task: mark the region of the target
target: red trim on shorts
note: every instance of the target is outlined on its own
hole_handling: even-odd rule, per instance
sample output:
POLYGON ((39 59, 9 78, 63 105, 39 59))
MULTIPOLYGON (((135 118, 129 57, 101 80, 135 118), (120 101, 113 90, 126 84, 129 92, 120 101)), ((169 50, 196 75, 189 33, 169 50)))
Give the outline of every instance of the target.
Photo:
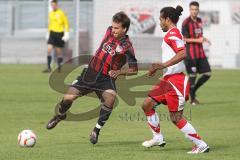
POLYGON ((159 104, 161 103, 154 98, 154 97, 149 94, 148 93, 148 97, 149 97, 154 100, 157 104, 159 104))
POLYGON ((181 73, 177 73, 164 76, 164 79, 168 79, 173 76, 182 75, 186 76, 185 75, 182 71, 181 73))
POLYGON ((182 129, 187 123, 187 122, 184 118, 180 120, 176 125, 179 129, 182 129))

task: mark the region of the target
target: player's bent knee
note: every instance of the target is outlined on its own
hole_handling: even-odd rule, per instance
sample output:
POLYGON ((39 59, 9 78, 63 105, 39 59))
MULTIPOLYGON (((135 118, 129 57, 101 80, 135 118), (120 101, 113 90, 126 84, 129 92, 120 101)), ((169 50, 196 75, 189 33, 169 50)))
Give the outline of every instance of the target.
POLYGON ((112 90, 113 89, 109 89, 103 92, 106 92, 104 93, 111 94, 111 96, 116 97, 117 94, 116 91, 112 90))
POLYGON ((116 91, 110 89, 105 91, 104 92, 102 96, 104 100, 103 99, 103 104, 109 107, 109 108, 113 108, 116 98, 117 94, 116 91))
POLYGON ((73 101, 77 98, 77 95, 70 94, 66 94, 65 96, 64 94, 64 100, 73 101))
POLYGON ((143 103, 142 108, 144 112, 150 111, 153 107, 154 105, 152 101, 153 101, 152 98, 149 97, 145 99, 143 103))
POLYGON ((171 117, 171 122, 175 125, 177 125, 179 121, 180 120, 175 117, 171 117))
POLYGON ((117 95, 116 91, 112 90, 106 90, 105 92, 104 90, 103 97, 105 100, 110 100, 115 101, 117 95))
POLYGON ((171 122, 175 125, 177 125, 177 121, 175 119, 171 119, 171 122))
POLYGON ((170 118, 172 123, 176 125, 177 125, 179 121, 183 118, 182 113, 184 111, 179 111, 175 112, 170 112, 170 118))
POLYGON ((189 74, 190 79, 192 77, 194 78, 198 75, 194 73, 193 73, 191 74, 189 74))
POLYGON ((207 72, 202 74, 203 75, 210 78, 211 76, 211 72, 207 72))
POLYGON ((109 99, 108 99, 103 102, 104 105, 110 108, 113 108, 115 101, 115 99, 113 98, 109 99))

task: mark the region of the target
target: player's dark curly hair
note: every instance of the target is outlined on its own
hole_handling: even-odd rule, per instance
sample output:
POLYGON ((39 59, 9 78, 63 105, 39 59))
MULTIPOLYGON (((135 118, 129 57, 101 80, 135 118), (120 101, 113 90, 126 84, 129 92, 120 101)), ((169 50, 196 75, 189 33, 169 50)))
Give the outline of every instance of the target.
POLYGON ((122 23, 122 27, 125 28, 126 28, 126 32, 127 32, 130 26, 130 20, 128 16, 122 11, 117 13, 112 17, 112 21, 118 23, 122 23))
POLYGON ((167 17, 175 24, 178 22, 180 14, 181 16, 182 14, 183 9, 182 7, 178 5, 176 8, 170 7, 165 7, 161 9, 160 13, 161 13, 163 18, 166 19, 167 17))
POLYGON ((191 2, 190 2, 189 6, 195 6, 199 7, 199 3, 197 1, 193 1, 191 2))

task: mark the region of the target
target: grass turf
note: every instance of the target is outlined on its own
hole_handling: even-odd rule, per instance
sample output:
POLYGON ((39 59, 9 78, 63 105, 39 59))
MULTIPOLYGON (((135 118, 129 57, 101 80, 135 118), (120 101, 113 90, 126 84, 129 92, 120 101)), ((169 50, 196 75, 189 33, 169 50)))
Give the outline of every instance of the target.
MULTIPOLYGON (((187 155, 186 152, 190 150, 193 145, 184 136, 169 120, 166 107, 162 106, 157 111, 162 114, 161 121, 161 128, 167 142, 166 148, 161 148, 157 147, 149 149, 144 149, 141 145, 142 141, 151 138, 151 134, 145 122, 144 116, 140 108, 143 98, 138 98, 135 106, 129 106, 121 100, 118 107, 114 111, 111 117, 101 132, 99 143, 94 146, 89 143, 89 135, 96 122, 97 119, 87 121, 75 122, 62 122, 53 130, 49 131, 45 129, 46 122, 52 117, 55 104, 61 99, 62 94, 55 92, 48 86, 49 74, 42 74, 43 65, 0 65, 0 121, 1 125, 0 134, 0 160, 27 160, 25 159, 37 160, 72 159, 70 160, 89 159, 106 159, 110 160, 125 159, 137 160, 140 159, 208 159, 223 159, 225 160, 238 159, 240 147, 239 134, 240 128, 239 124, 240 102, 240 70, 214 70, 211 78, 207 84, 199 90, 198 97, 203 104, 196 107, 191 107, 188 103, 185 107, 185 114, 187 118, 191 118, 191 122, 205 141, 209 143, 211 150, 208 154, 194 155, 187 155), (18 146, 17 141, 17 136, 20 131, 28 128, 34 130, 38 137, 36 146, 33 148, 23 148, 18 146)), ((98 100, 88 97, 84 97, 77 100, 71 109, 72 113, 85 111, 98 105, 98 100)), ((78 69, 67 78, 66 82, 72 82, 78 73, 78 69)))

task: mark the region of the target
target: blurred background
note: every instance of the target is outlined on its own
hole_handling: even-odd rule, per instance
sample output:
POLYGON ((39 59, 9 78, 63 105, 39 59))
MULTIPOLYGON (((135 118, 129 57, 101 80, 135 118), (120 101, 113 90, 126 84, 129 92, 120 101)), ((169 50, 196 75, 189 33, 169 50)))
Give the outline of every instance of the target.
MULTIPOLYGON (((182 22, 189 15, 189 11, 188 7, 190 0, 179 1, 175 0, 136 0, 132 1, 126 0, 59 0, 59 5, 68 17, 70 25, 70 40, 64 49, 65 60, 75 57, 82 54, 93 54, 98 46, 105 32, 106 28, 110 25, 113 14, 121 10, 125 11, 130 17, 132 22, 129 34, 133 43, 139 62, 151 62, 157 60, 161 60, 161 43, 163 35, 159 26, 159 12, 162 7, 169 6, 175 7, 180 4, 185 10, 179 21, 178 26, 180 30, 182 22)), ((47 47, 45 37, 47 29, 49 6, 49 0, 0 0, 0 64, 24 64, 28 63, 35 64, 42 64, 46 63, 46 51, 47 47)), ((200 16, 203 20, 204 36, 211 40, 212 46, 204 45, 206 53, 213 68, 240 68, 240 0, 197 0, 200 4, 200 16)))

